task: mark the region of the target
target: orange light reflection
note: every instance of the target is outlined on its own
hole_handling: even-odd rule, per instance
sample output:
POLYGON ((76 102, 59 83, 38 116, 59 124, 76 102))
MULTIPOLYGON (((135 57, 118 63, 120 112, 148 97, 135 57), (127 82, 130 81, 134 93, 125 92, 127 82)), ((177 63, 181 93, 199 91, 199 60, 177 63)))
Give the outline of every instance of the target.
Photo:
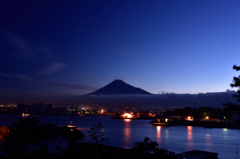
POLYGON ((187 141, 188 139, 187 145, 189 148, 190 149, 194 148, 193 147, 193 143, 192 134, 192 126, 187 126, 187 133, 188 131, 187 137, 187 141))
POLYGON ((130 143, 131 141, 130 142, 131 138, 130 133, 131 133, 130 124, 131 119, 124 119, 124 126, 125 124, 123 131, 124 136, 125 136, 123 140, 123 144, 125 148, 129 148, 130 143))
POLYGON ((132 120, 130 119, 124 119, 125 122, 130 122, 132 120))
POLYGON ((160 143, 161 139, 160 141, 161 137, 161 126, 158 126, 156 127, 157 131, 157 143, 160 144, 160 143))

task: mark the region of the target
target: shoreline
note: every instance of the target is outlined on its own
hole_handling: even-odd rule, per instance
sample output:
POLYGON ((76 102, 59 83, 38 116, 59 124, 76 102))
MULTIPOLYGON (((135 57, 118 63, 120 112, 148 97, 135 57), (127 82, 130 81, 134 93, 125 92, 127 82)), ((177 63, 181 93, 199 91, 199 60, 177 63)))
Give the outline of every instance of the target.
POLYGON ((126 119, 135 120, 153 120, 154 118, 155 117, 142 118, 124 118, 114 117, 114 116, 110 119, 115 119, 120 120, 118 119, 122 120, 126 119))
POLYGON ((240 125, 238 123, 232 122, 223 123, 225 122, 208 121, 176 121, 174 122, 170 122, 168 123, 172 126, 193 126, 207 128, 221 128, 236 129, 240 129, 240 125))
MULTIPOLYGON (((168 126, 193 126, 207 128, 221 128, 236 129, 240 129, 240 122, 239 124, 236 122, 228 122, 210 121, 186 121, 182 120, 184 121, 171 121, 168 126)), ((124 119, 133 120, 150 120, 149 124, 150 123, 152 126, 156 126, 158 125, 153 125, 151 122, 153 118, 118 118, 113 116, 114 115, 108 114, 90 114, 86 115, 72 114, 30 114, 29 118, 31 115, 36 116, 34 115, 52 116, 50 115, 56 116, 60 115, 67 116, 112 116, 111 118, 111 119, 115 120, 126 120, 124 119)), ((10 113, 7 115, 19 115, 20 119, 21 118, 21 114, 10 113)), ((4 115, 6 115, 5 113, 4 115)))

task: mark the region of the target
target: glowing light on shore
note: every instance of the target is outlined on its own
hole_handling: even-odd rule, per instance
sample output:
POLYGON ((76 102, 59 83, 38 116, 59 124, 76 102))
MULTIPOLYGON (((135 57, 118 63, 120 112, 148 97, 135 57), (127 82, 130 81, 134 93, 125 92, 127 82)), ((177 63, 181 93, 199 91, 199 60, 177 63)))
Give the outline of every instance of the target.
POLYGON ((77 126, 67 125, 67 127, 72 128, 77 126))
POLYGON ((189 116, 186 118, 185 119, 189 121, 193 121, 193 117, 189 116))
POLYGON ((31 115, 29 114, 28 114, 22 113, 21 116, 23 117, 27 117, 31 115))
POLYGON ((126 113, 121 115, 123 116, 121 117, 126 118, 132 118, 132 115, 128 113, 126 113))

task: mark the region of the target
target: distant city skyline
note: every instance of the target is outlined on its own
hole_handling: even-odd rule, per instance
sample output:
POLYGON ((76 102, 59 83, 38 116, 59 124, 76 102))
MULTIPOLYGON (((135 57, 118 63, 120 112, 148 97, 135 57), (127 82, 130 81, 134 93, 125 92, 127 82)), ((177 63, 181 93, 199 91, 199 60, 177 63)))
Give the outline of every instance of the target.
POLYGON ((42 99, 54 96, 72 96, 83 95, 94 91, 106 85, 116 79, 120 79, 135 87, 139 87, 153 94, 158 94, 163 92, 186 93, 191 94, 213 92, 223 92, 229 89, 233 76, 238 76, 238 72, 232 69, 234 64, 240 65, 240 40, 239 1, 210 1, 206 0, 198 1, 185 0, 181 1, 176 0, 170 1, 109 1, 80 1, 76 0, 66 1, 48 0, 36 1, 27 0, 21 1, 0 1, 0 16, 1 20, 0 31, 0 52, 1 65, 0 74, 0 92, 3 98, 11 99, 16 97, 27 99, 31 98, 42 99))

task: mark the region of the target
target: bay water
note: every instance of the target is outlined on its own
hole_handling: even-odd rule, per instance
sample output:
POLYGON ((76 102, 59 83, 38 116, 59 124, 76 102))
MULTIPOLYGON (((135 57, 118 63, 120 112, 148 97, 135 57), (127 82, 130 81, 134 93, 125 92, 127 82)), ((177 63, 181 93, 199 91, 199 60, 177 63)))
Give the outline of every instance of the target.
MULTIPOLYGON (((87 116, 63 115, 31 115, 31 117, 36 117, 40 120, 40 124, 49 123, 57 124, 57 126, 61 126, 72 125, 76 126, 79 130, 85 134, 84 142, 92 142, 88 132, 92 126, 100 122, 106 127, 103 129, 106 138, 110 139, 102 144, 106 145, 119 147, 128 149, 134 147, 135 142, 143 141, 146 136, 150 138, 150 140, 155 141, 159 144, 159 148, 163 148, 176 153, 179 153, 192 150, 199 150, 206 151, 215 152, 219 154, 219 159, 231 159, 240 158, 240 154, 237 154, 239 148, 239 144, 240 130, 235 129, 217 128, 211 128, 213 129, 199 127, 187 126, 170 126, 172 127, 152 126, 149 120, 110 119, 113 116, 99 116, 91 115, 87 116)), ((17 122, 20 117, 22 116, 13 114, 0 114, 0 125, 11 126, 13 122, 17 122)))

